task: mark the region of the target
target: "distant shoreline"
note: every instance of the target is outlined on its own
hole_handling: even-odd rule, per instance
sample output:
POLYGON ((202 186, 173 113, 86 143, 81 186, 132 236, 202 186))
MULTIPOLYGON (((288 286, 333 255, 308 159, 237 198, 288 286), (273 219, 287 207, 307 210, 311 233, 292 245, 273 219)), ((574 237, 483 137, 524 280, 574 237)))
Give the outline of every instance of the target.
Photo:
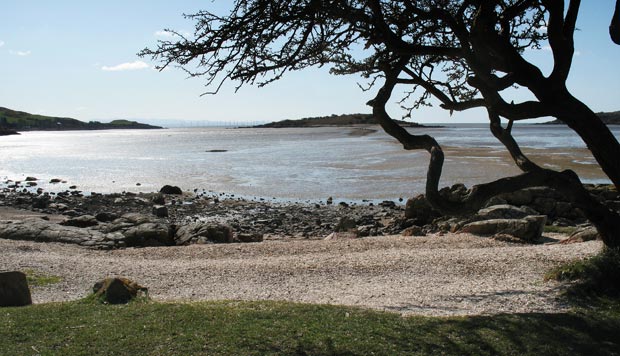
POLYGON ((53 117, 41 115, 36 115, 25 112, 17 111, 2 107, 0 107, 0 136, 19 134, 18 131, 65 131, 88 130, 132 129, 162 129, 162 127, 146 124, 128 120, 114 120, 108 123, 102 123, 98 121, 85 122, 71 118, 63 117, 53 117))
MULTIPOLYGON (((250 126, 247 128, 301 128, 324 127, 354 127, 374 125, 379 125, 379 124, 372 114, 362 114, 359 113, 355 114, 334 115, 319 117, 312 117, 292 120, 292 119, 283 120, 260 125, 250 126)), ((410 122, 399 120, 394 120, 400 125, 404 127, 425 128, 441 128, 444 126, 430 126, 424 125, 414 122, 410 122)))

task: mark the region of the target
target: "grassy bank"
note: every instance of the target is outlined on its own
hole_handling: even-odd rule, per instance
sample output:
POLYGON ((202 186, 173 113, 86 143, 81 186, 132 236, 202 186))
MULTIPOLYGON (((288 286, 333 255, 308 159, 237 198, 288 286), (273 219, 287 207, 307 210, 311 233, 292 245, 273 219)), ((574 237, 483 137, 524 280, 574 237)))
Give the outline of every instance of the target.
POLYGON ((188 355, 236 354, 251 355, 276 354, 305 355, 394 355, 398 354, 443 355, 601 355, 620 354, 620 303, 610 302, 605 308, 583 309, 567 314, 525 314, 452 318, 402 317, 398 315, 345 307, 269 302, 206 302, 186 304, 148 303, 133 303, 122 307, 81 302, 44 304, 21 308, 0 308, 0 355, 188 355))

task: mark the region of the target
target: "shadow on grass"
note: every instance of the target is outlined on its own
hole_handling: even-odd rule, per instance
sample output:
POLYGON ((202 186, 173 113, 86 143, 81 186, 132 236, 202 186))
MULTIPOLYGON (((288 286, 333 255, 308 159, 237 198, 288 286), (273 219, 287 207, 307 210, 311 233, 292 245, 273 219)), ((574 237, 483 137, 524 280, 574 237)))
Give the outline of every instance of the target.
POLYGON ((200 355, 227 354, 262 355, 269 354, 292 355, 436 355, 609 355, 620 354, 620 303, 611 304, 609 311, 585 310, 562 314, 520 314, 450 318, 404 317, 394 314, 344 307, 273 302, 234 302, 230 301, 183 304, 153 303, 139 303, 122 306, 101 305, 77 302, 39 305, 23 308, 9 308, 1 310, 0 339, 7 355, 31 355, 35 349, 41 354, 100 355, 200 355))

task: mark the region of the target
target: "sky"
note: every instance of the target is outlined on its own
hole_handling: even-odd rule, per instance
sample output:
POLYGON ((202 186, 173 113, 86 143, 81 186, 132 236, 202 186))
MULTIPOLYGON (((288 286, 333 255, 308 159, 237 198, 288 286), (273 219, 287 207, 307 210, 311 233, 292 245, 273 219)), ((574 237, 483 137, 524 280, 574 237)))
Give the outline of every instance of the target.
MULTIPOLYGON (((153 68, 155 63, 136 55, 142 48, 155 46, 158 39, 166 39, 164 29, 168 28, 183 32, 193 32, 193 23, 181 15, 204 9, 219 11, 230 4, 230 0, 122 0, 93 1, 73 0, 0 0, 0 106, 42 115, 70 117, 85 121, 95 120, 138 119, 143 122, 160 123, 164 120, 181 120, 194 125, 212 121, 235 122, 270 121, 335 114, 371 112, 365 104, 375 94, 361 91, 357 84, 363 82, 361 78, 329 75, 327 67, 290 73, 283 79, 263 88, 245 86, 236 93, 232 85, 225 86, 217 96, 205 95, 204 79, 190 78, 177 68, 160 72, 153 68)), ((615 0, 585 0, 582 4, 575 40, 576 53, 568 86, 573 94, 596 111, 620 111, 620 47, 609 40, 608 29, 615 0)), ((452 122, 486 122, 485 112, 479 109, 452 115, 439 108, 425 108, 413 113, 412 121, 423 123, 452 122)), ((550 50, 527 52, 527 58, 546 70, 550 69, 550 50)), ((388 110, 395 116, 401 115, 395 98, 388 110)), ((518 93, 515 98, 528 98, 518 93)))

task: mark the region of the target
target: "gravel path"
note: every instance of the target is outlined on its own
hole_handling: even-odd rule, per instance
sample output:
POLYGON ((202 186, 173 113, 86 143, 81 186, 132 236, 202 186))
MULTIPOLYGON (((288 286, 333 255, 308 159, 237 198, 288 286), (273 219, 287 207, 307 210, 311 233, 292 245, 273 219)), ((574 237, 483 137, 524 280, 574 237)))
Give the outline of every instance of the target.
POLYGON ((182 247, 164 247, 101 251, 90 250, 71 245, 0 240, 0 270, 33 270, 62 277, 61 283, 32 290, 35 303, 70 300, 85 296, 96 281, 107 276, 125 276, 150 288, 151 298, 164 301, 218 300, 225 299, 248 300, 279 300, 359 306, 408 314, 434 315, 438 316, 524 312, 560 312, 568 308, 559 301, 559 285, 554 282, 543 282, 543 275, 550 268, 560 263, 594 254, 601 249, 602 244, 596 241, 576 244, 517 245, 463 234, 440 236, 412 237, 395 236, 366 238, 350 240, 311 241, 303 240, 269 241, 253 244, 197 245, 182 247))

